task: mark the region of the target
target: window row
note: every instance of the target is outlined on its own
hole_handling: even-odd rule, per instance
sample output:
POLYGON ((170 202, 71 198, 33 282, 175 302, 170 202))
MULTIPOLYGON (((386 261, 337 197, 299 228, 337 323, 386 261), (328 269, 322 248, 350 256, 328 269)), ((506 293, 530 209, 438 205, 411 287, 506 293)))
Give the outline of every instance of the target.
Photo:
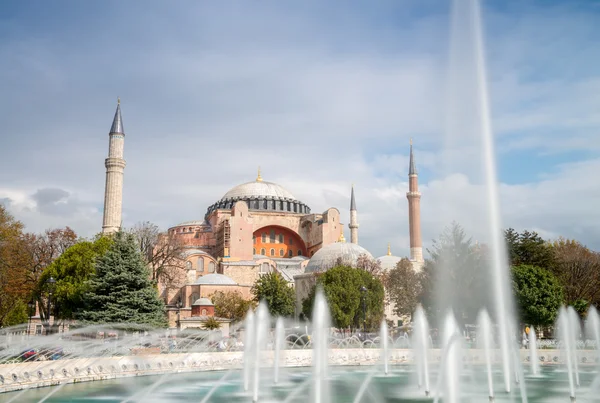
MULTIPOLYGON (((269 256, 274 257, 276 256, 276 252, 274 248, 272 248, 271 247, 269 256)), ((285 253, 284 249, 279 249, 279 257, 285 257, 285 253)), ((265 248, 261 248, 263 249, 260 249, 260 255, 266 256, 266 252, 265 248)), ((293 252, 292 250, 288 250, 288 257, 293 257, 293 252)), ((303 254, 301 250, 297 250, 297 256, 302 256, 303 254)), ((256 248, 253 248, 253 255, 256 255, 256 248)))
MULTIPOLYGON (((267 233, 262 233, 261 238, 261 243, 279 243, 283 244, 285 240, 284 235, 282 234, 275 234, 275 230, 271 230, 268 236, 268 242, 267 239, 267 233)), ((288 240, 289 245, 294 245, 293 238, 290 236, 289 235, 288 240)), ((256 244, 257 240, 256 235, 253 235, 253 243, 256 244)))
MULTIPOLYGON (((204 272, 204 259, 200 257, 197 260, 197 268, 196 270, 200 272, 204 272)), ((208 265, 208 273, 214 273, 215 271, 216 266, 214 262, 210 261, 208 265)), ((192 270, 192 262, 190 261, 186 261, 186 269, 188 270, 192 270)))

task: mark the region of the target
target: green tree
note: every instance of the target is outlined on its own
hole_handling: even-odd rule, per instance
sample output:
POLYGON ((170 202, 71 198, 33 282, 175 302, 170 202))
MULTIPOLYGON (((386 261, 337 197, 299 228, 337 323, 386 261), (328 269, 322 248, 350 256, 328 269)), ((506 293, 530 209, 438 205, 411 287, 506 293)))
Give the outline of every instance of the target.
POLYGON ((287 281, 277 272, 273 272, 262 276, 255 282, 252 288, 252 293, 254 294, 256 302, 265 301, 272 316, 276 316, 289 317, 293 315, 295 311, 295 294, 294 289, 289 286, 287 281))
POLYGON ((5 326, 12 326, 27 323, 29 319, 27 303, 26 305, 22 300, 18 299, 13 307, 6 316, 4 323, 5 326))
POLYGON ((213 317, 210 317, 203 323, 202 328, 208 330, 216 330, 220 328, 221 324, 218 320, 213 317))
POLYGON ((311 317, 317 287, 322 287, 330 309, 333 325, 338 328, 361 328, 363 321, 363 309, 362 302, 364 297, 366 311, 367 325, 369 329, 377 328, 383 318, 384 300, 384 290, 382 282, 379 278, 364 270, 347 266, 336 266, 319 275, 307 298, 303 302, 303 314, 307 317, 311 317), (368 290, 364 295, 360 290, 363 286, 368 290))
POLYGON ((396 267, 385 273, 384 282, 388 300, 393 304, 394 313, 399 316, 412 315, 417 307, 422 290, 422 283, 420 274, 415 271, 410 260, 404 258, 397 263, 396 267))
POLYGON ((256 305, 256 301, 244 299, 242 295, 237 291, 228 291, 226 292, 218 291, 211 295, 210 299, 215 306, 215 316, 222 318, 231 319, 233 323, 243 320, 249 309, 254 309, 256 305))
POLYGON ((517 304, 522 322, 536 326, 544 326, 553 324, 556 318, 558 310, 564 300, 562 286, 556 277, 548 270, 536 266, 526 265, 518 265, 512 267, 512 275, 513 287, 517 304))
POLYGON ((504 235, 507 246, 507 250, 509 257, 511 266, 522 265, 531 265, 541 267, 545 269, 552 270, 555 264, 554 254, 551 245, 542 238, 535 232, 531 232, 526 230, 520 233, 511 228, 505 230, 504 235))
POLYGON ((458 223, 452 222, 450 226, 446 227, 437 240, 433 240, 433 247, 428 251, 432 259, 425 263, 422 273, 422 293, 420 299, 423 306, 432 320, 438 321, 445 315, 448 308, 452 306, 459 322, 467 323, 475 323, 479 309, 484 306, 489 306, 491 294, 488 283, 487 253, 485 247, 472 242, 463 229, 458 223))
POLYGON ((47 317, 45 300, 48 294, 47 280, 52 276, 56 281, 55 287, 52 298, 52 313, 56 319, 70 320, 75 319, 78 311, 83 306, 83 298, 88 289, 88 281, 96 272, 95 267, 96 261, 108 251, 112 243, 111 237, 98 237, 93 241, 81 241, 70 247, 54 261, 50 265, 40 276, 34 294, 38 301, 42 317, 47 317))
POLYGON ((133 236, 120 231, 113 236, 113 242, 107 252, 96 262, 96 275, 89 280, 88 284, 89 288, 84 297, 84 309, 79 316, 82 321, 92 323, 120 323, 143 324, 162 327, 167 325, 164 305, 153 285, 150 274, 133 236))

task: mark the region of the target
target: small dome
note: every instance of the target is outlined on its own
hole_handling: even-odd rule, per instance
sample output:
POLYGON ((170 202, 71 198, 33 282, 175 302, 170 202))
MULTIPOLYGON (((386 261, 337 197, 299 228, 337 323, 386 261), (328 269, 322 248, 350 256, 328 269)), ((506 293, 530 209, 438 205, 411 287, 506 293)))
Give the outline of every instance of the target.
POLYGON ((196 281, 192 285, 238 285, 235 281, 229 277, 221 274, 215 273, 211 273, 213 274, 209 274, 202 276, 198 277, 196 281))
POLYGON ((342 264, 351 266, 355 266, 360 255, 364 255, 372 259, 373 257, 367 250, 356 244, 343 242, 337 242, 326 246, 317 251, 310 259, 305 270, 306 273, 323 271, 335 265, 338 259, 341 259, 342 264))
POLYGON ((283 199, 296 200, 296 198, 288 191, 279 185, 271 182, 259 181, 253 181, 236 186, 228 191, 220 200, 226 200, 236 198, 242 199, 258 197, 271 197, 277 199, 283 199))
POLYGON ((214 305, 210 299, 206 298, 198 298, 193 304, 193 306, 214 306, 214 305))
POLYGON ((387 255, 377 258, 377 259, 380 263, 382 270, 387 271, 391 270, 395 268, 397 264, 402 258, 400 257, 395 256, 391 255, 387 255))

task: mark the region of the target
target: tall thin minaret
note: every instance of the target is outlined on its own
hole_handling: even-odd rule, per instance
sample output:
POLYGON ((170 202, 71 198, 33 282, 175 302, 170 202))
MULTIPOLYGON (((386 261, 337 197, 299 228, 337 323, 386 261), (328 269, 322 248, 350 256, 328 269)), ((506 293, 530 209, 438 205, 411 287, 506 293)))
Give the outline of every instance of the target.
POLYGON ((125 134, 123 128, 120 105, 120 99, 118 99, 117 106, 109 136, 109 150, 108 157, 105 161, 106 173, 105 196, 103 218, 102 233, 111 233, 116 232, 121 228, 122 206, 123 184, 124 169, 127 164, 123 158, 124 142, 125 134))
POLYGON ((358 231, 359 225, 357 219, 357 212, 355 199, 354 188, 353 184, 351 192, 350 215, 350 222, 349 226, 351 238, 351 244, 358 244, 358 231))
POLYGON ((418 174, 413 153, 412 140, 411 138, 410 143, 409 183, 409 190, 407 193, 409 212, 409 223, 410 245, 410 259, 417 262, 424 262, 423 256, 421 230, 420 213, 420 202, 421 194, 418 189, 418 174))

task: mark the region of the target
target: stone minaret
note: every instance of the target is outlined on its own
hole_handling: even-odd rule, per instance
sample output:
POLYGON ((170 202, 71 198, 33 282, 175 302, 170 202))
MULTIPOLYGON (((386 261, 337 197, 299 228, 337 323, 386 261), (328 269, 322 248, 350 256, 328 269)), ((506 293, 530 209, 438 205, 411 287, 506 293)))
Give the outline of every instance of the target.
POLYGON ((421 194, 418 189, 418 176, 413 151, 412 140, 411 138, 410 143, 409 183, 409 192, 408 190, 407 195, 409 210, 409 223, 410 245, 410 260, 418 262, 423 262, 422 240, 421 233, 420 210, 420 202, 421 194))
POLYGON ((109 154, 105 161, 106 173, 105 196, 103 218, 102 233, 111 233, 116 232, 121 228, 122 206, 123 182, 124 169, 126 164, 123 158, 124 142, 125 135, 123 128, 120 105, 120 100, 118 99, 117 107, 109 135, 109 154))
POLYGON ((351 238, 350 242, 354 244, 358 244, 358 231, 359 225, 357 219, 357 212, 354 191, 354 186, 352 186, 351 194, 350 215, 350 222, 349 226, 351 238))

